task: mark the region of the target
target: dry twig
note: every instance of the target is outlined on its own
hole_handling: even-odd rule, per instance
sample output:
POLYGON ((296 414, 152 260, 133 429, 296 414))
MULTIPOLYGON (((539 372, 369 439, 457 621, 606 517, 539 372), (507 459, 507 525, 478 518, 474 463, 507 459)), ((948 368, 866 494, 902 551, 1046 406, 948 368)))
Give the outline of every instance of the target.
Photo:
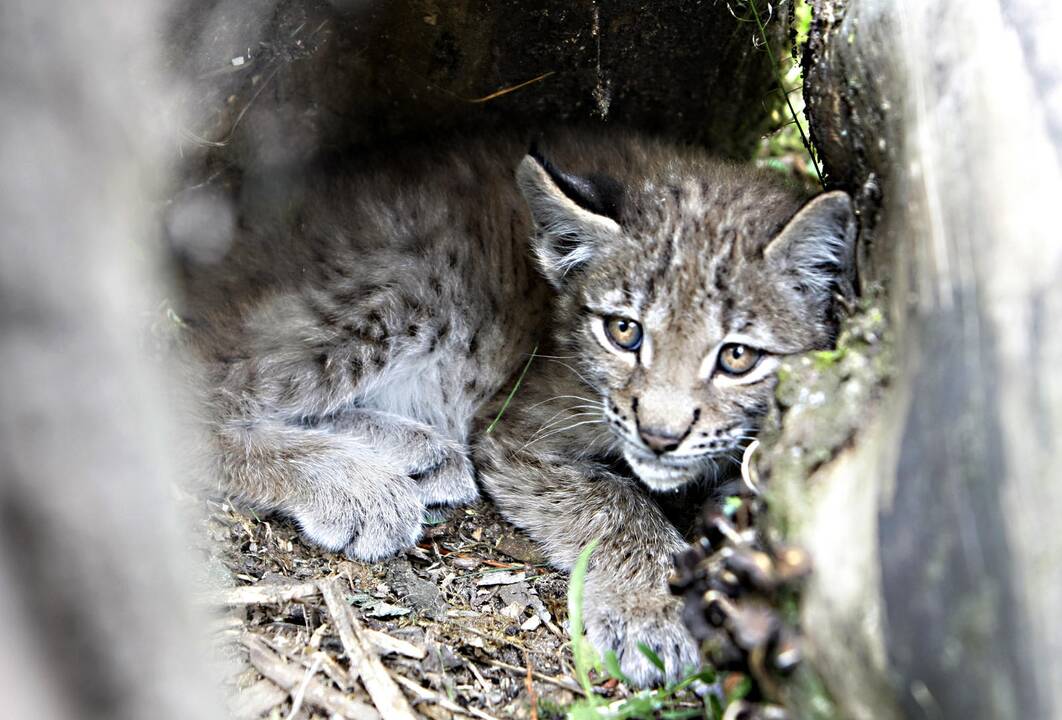
POLYGON ((530 706, 530 720, 538 720, 537 697, 534 690, 533 683, 533 672, 531 664, 530 655, 526 652, 524 655, 526 666, 525 686, 528 693, 530 706))
POLYGON ((347 603, 343 601, 338 577, 319 582, 319 586, 351 665, 351 674, 357 673, 384 720, 416 720, 411 707, 371 647, 363 629, 347 603))
POLYGON ((393 677, 398 683, 409 690, 421 700, 435 703, 449 712, 456 713, 469 717, 474 717, 480 720, 497 720, 495 717, 473 707, 466 708, 461 706, 442 695, 424 687, 409 679, 397 674, 393 677))
MULTIPOLYGON (((570 679, 565 677, 554 677, 532 670, 532 676, 541 681, 577 693, 582 694, 583 690, 579 685, 570 679)), ((525 669, 493 658, 487 658, 482 661, 489 665, 512 672, 515 675, 521 676, 525 674, 525 669)))
POLYGON ((318 595, 320 591, 316 584, 311 582, 287 585, 254 585, 229 588, 201 595, 200 600, 207 604, 229 606, 279 604, 296 600, 304 599, 318 595))
POLYGON ((351 720, 381 720, 380 715, 373 707, 350 698, 312 677, 307 681, 305 670, 288 663, 275 653, 257 636, 247 635, 240 641, 248 651, 251 664, 265 677, 290 693, 298 692, 305 680, 305 688, 302 693, 303 700, 332 714, 351 720))
POLYGON ((424 659, 427 654, 426 650, 409 642, 369 628, 363 628, 364 636, 377 651, 384 654, 396 654, 418 660, 424 659))

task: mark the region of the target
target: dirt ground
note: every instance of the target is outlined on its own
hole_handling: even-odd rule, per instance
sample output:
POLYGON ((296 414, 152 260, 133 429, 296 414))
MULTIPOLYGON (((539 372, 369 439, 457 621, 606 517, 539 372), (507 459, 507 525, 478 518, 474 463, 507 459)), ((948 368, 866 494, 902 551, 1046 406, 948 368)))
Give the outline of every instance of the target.
MULTIPOLYGON (((385 563, 363 564, 303 544, 292 524, 277 517, 259 518, 223 500, 204 500, 202 553, 208 558, 210 598, 215 643, 233 670, 226 682, 234 718, 374 718, 377 711, 350 661, 333 616, 315 583, 337 577, 339 594, 372 640, 372 648, 418 714, 430 718, 557 718, 580 692, 574 681, 566 625, 566 576, 546 566, 542 557, 526 537, 503 521, 487 502, 451 511, 449 516, 428 527, 419 546, 385 563), (303 685, 302 701, 291 711, 303 685)), ((621 697, 625 689, 606 685, 605 691, 621 697)))

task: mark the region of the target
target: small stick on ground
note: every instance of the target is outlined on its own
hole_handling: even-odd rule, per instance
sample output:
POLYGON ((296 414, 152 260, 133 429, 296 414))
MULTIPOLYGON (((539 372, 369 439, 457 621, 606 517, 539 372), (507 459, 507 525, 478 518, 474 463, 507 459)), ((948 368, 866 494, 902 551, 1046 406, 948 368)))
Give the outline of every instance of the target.
MULTIPOLYGON (((532 676, 541 681, 577 693, 582 694, 582 688, 573 681, 569 679, 561 677, 554 677, 532 670, 532 676)), ((483 660, 486 664, 512 672, 513 674, 522 676, 525 672, 525 668, 523 668, 491 658, 487 658, 483 660)))
POLYGON ((398 683, 409 690, 421 700, 431 702, 452 713, 456 713, 481 720, 498 720, 493 716, 472 707, 465 708, 450 700, 446 697, 429 689, 423 687, 412 680, 396 674, 394 678, 398 683))
POLYGON ((313 681, 316 674, 320 669, 322 664, 322 656, 318 655, 314 660, 310 668, 307 669, 304 679, 295 692, 291 694, 292 702, 291 708, 286 720, 294 720, 302 706, 308 686, 313 681))
POLYGON ((530 720, 538 720, 537 703, 537 697, 534 690, 533 683, 533 672, 529 653, 524 652, 524 656, 526 667, 525 687, 528 693, 530 705, 530 720))
POLYGON ((319 586, 351 665, 351 674, 357 673, 384 720, 417 720, 410 705, 375 653, 360 624, 349 605, 343 601, 339 578, 320 581, 319 586))
MULTIPOLYGON (((296 692, 305 679, 306 673, 304 669, 288 663, 275 653, 259 637, 247 635, 240 641, 248 651, 250 661, 257 671, 290 694, 296 692)), ((311 677, 305 685, 303 700, 332 714, 351 720, 381 720, 378 712, 371 706, 352 699, 342 693, 331 688, 321 681, 311 677)))
POLYGON ((257 585, 234 587, 199 595, 200 602, 211 605, 234 606, 280 604, 316 596, 321 592, 316 584, 311 582, 298 584, 284 585, 257 585))
POLYGON ((377 651, 384 654, 396 654, 418 660, 424 659, 427 654, 426 650, 406 641, 369 628, 363 628, 364 636, 377 651))

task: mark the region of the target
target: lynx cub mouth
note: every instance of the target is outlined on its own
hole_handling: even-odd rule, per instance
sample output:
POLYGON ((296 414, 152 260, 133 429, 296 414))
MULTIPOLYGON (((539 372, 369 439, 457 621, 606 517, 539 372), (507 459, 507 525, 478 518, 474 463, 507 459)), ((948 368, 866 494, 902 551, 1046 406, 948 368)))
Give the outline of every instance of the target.
POLYGON ((485 490, 508 520, 528 533, 559 568, 568 568, 591 539, 601 539, 587 578, 587 633, 601 651, 614 650, 625 673, 639 683, 657 682, 663 675, 637 648, 645 642, 665 661, 670 678, 699 658, 665 585, 672 554, 684 548, 682 536, 666 517, 656 495, 724 476, 728 460, 752 437, 771 397, 779 357, 831 345, 836 326, 835 295, 850 292, 855 221, 848 195, 831 192, 806 201, 765 172, 715 161, 700 150, 628 134, 559 132, 549 139, 549 155, 506 138, 398 153, 385 165, 314 177, 268 223, 240 215, 240 235, 222 262, 194 267, 184 276, 189 335, 206 379, 204 417, 221 488, 247 504, 293 517, 309 541, 368 563, 400 552, 418 541, 425 508, 466 503, 485 490), (507 397, 517 375, 523 379, 518 394, 507 397))

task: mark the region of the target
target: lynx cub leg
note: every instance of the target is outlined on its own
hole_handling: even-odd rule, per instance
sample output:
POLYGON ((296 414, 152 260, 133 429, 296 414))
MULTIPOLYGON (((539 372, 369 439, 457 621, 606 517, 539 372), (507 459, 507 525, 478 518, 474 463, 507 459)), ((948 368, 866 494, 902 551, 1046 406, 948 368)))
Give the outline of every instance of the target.
POLYGON ((394 555, 415 544, 421 533, 423 512, 427 504, 463 503, 477 497, 470 464, 461 447, 443 439, 430 427, 398 416, 371 410, 353 410, 334 420, 306 427, 271 420, 229 423, 219 434, 225 475, 231 479, 231 489, 243 500, 262 509, 279 511, 294 518, 309 541, 331 550, 343 550, 349 557, 371 562, 394 555))
POLYGON ((365 409, 344 415, 330 422, 328 427, 335 432, 352 434, 368 439, 375 452, 398 459, 403 466, 405 475, 414 480, 418 497, 425 506, 461 505, 473 502, 479 497, 474 470, 465 445, 445 437, 432 426, 391 413, 365 409))
POLYGON ((601 540, 590 561, 584 594, 584 609, 589 640, 602 653, 614 651, 624 673, 640 686, 649 686, 665 680, 680 678, 686 669, 699 666, 698 647, 681 620, 679 601, 668 592, 667 583, 673 555, 687 546, 656 504, 634 480, 614 475, 592 461, 550 466, 529 454, 507 454, 498 443, 488 442, 481 477, 486 488, 503 512, 542 545, 552 563, 568 571, 583 548, 594 539, 601 540), (652 649, 666 664, 666 678, 639 649, 640 642, 652 649))

